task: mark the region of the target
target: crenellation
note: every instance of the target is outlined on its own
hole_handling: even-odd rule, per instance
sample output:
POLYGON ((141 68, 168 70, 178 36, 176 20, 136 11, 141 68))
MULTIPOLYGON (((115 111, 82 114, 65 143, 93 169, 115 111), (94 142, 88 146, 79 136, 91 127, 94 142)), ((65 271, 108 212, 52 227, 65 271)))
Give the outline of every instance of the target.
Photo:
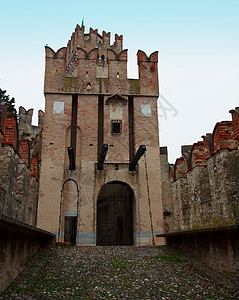
POLYGON ((0 102, 0 131, 3 136, 5 132, 5 125, 7 114, 7 104, 3 102, 0 102))
POLYGON ((214 154, 222 149, 228 149, 232 150, 234 149, 238 149, 238 142, 234 139, 233 132, 233 125, 232 121, 223 121, 217 123, 214 128, 212 136, 212 150, 214 154))
POLYGON ((103 31, 101 36, 97 30, 90 29, 88 34, 84 34, 84 28, 77 26, 68 43, 67 47, 63 47, 61 51, 56 53, 47 46, 46 49, 46 66, 45 85, 44 89, 45 93, 50 91, 57 93, 76 93, 74 92, 89 94, 89 93, 97 95, 102 92, 101 87, 98 83, 98 79, 109 79, 108 89, 103 92, 111 95, 115 92, 127 95, 141 94, 146 96, 151 94, 158 96, 159 92, 158 81, 158 52, 153 52, 148 59, 144 52, 139 50, 138 54, 139 76, 137 86, 132 86, 133 81, 127 78, 127 49, 123 49, 123 36, 116 34, 114 43, 110 46, 110 32, 103 31))
POLYGON ((239 141, 239 107, 236 107, 235 110, 230 110, 230 112, 232 116, 232 121, 233 131, 234 139, 238 141, 239 141))
POLYGON ((32 125, 32 123, 33 109, 26 110, 24 107, 20 106, 19 109, 19 131, 22 133, 29 134, 31 138, 32 137, 33 137, 42 130, 44 121, 44 112, 41 110, 38 111, 38 126, 32 125))
POLYGON ((108 47, 110 47, 110 39, 111 33, 110 32, 106 33, 105 31, 102 32, 103 44, 104 44, 108 47))
POLYGON ((204 146, 205 146, 203 141, 199 141, 199 142, 193 144, 193 146, 190 155, 190 168, 193 168, 198 165, 206 165, 206 161, 205 156, 206 156, 205 152, 207 152, 207 151, 204 146))
POLYGON ((112 46, 111 45, 111 49, 115 51, 116 53, 120 53, 123 49, 123 35, 120 35, 120 36, 117 34, 115 34, 115 40, 112 46))

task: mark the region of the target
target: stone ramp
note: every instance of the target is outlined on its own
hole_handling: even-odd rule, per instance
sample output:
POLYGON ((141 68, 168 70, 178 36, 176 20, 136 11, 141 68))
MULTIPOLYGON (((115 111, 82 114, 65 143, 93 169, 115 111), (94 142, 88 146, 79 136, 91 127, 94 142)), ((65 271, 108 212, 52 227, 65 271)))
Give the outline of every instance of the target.
POLYGON ((189 258, 184 256, 165 246, 157 247, 135 247, 73 247, 65 248, 59 247, 53 250, 49 250, 41 253, 32 263, 29 269, 24 272, 17 279, 0 297, 0 299, 235 299, 235 289, 234 282, 221 274, 211 270, 189 258))

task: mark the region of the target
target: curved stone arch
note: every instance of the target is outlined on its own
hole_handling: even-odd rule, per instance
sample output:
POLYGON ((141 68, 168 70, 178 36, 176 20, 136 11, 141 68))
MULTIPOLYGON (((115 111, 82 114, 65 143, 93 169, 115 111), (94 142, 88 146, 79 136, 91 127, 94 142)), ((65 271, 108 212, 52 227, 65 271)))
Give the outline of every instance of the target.
POLYGON ((86 51, 80 47, 77 47, 77 51, 78 57, 79 59, 83 59, 84 60, 88 58, 88 54, 87 51, 86 51))
POLYGON ((92 49, 91 51, 89 51, 88 55, 88 59, 91 60, 97 60, 98 50, 98 48, 96 48, 92 49))
POLYGON ((109 60, 117 60, 117 54, 114 50, 110 49, 107 49, 107 55, 109 60))
POLYGON ((60 50, 59 48, 55 54, 55 57, 58 58, 65 58, 66 56, 66 52, 67 48, 65 47, 61 47, 60 50))
POLYGON ((96 209, 96 245, 133 245, 134 226, 135 204, 135 194, 131 186, 127 183, 122 181, 116 180, 112 180, 102 185, 99 189, 97 194, 96 209))
MULTIPOLYGON (((65 185, 69 183, 70 182, 74 183, 74 184, 76 191, 76 217, 75 215, 76 221, 76 229, 73 243, 75 244, 76 242, 77 227, 78 223, 79 211, 79 188, 78 184, 76 180, 72 178, 68 178, 63 182, 61 192, 60 207, 59 218, 58 231, 57 238, 59 243, 60 237, 60 232, 63 231, 63 227, 65 226, 65 220, 62 222, 63 213, 64 209, 64 205, 63 196, 65 185)), ((64 238, 65 240, 65 237, 64 238)))
POLYGON ((125 61, 127 61, 127 56, 128 50, 126 49, 122 50, 118 55, 118 60, 125 61))

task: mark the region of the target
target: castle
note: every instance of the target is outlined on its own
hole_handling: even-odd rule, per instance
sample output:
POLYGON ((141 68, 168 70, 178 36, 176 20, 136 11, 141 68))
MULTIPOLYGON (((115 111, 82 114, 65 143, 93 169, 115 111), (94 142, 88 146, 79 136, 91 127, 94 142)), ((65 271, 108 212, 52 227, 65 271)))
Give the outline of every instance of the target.
POLYGON ((137 54, 139 73, 139 79, 127 79, 127 50, 123 49, 123 37, 116 34, 114 44, 110 45, 110 34, 103 31, 101 35, 91 28, 89 35, 84 32, 84 27, 77 26, 67 46, 59 49, 56 53, 46 45, 45 87, 44 91, 46 99, 42 145, 41 168, 38 209, 38 226, 57 235, 58 240, 80 245, 142 245, 151 244, 154 239, 152 233, 162 233, 163 225, 160 174, 159 161, 159 139, 157 101, 159 93, 158 80, 158 53, 154 52, 149 57, 140 49, 137 54), (147 179, 144 158, 139 158, 146 153, 147 179))
POLYGON ((31 126, 33 109, 26 111, 23 107, 19 107, 19 117, 8 113, 6 104, 0 102, 0 250, 1 256, 0 272, 2 276, 0 283, 0 292, 20 273, 27 261, 43 246, 54 247, 55 238, 60 242, 70 242, 77 245, 146 245, 167 243, 194 256, 220 271, 238 272, 236 261, 239 247, 238 243, 239 161, 239 108, 230 110, 232 121, 217 122, 211 135, 207 133, 202 140, 190 146, 182 146, 182 156, 172 165, 167 162, 167 147, 159 147, 159 139, 157 101, 159 93, 158 80, 158 55, 156 51, 149 56, 139 50, 137 54, 139 73, 139 79, 127 79, 127 50, 123 50, 123 37, 116 34, 114 44, 110 46, 110 33, 100 35, 97 30, 90 29, 90 34, 84 34, 84 27, 77 26, 67 46, 55 52, 46 45, 45 96, 45 113, 38 111, 38 126, 31 126))

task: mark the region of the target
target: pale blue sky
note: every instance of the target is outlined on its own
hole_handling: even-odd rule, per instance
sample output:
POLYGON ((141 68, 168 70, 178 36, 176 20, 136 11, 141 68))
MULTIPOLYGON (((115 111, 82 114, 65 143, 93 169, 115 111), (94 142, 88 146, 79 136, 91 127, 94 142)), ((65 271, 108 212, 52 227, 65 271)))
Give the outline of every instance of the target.
MULTIPOLYGON (((54 1, 0 0, 0 9, 1 13, 0 24, 1 43, 0 52, 0 87, 16 98, 16 107, 21 105, 28 109, 44 109, 43 81, 44 77, 44 49, 45 43, 56 50, 66 45, 77 23, 81 24, 83 16, 85 20, 86 32, 92 28, 111 32, 112 42, 115 33, 124 34, 124 48, 129 49, 128 77, 137 78, 136 52, 139 48, 148 54, 159 49, 160 90, 165 99, 178 111, 176 117, 173 110, 167 112, 167 119, 160 110, 160 139, 161 145, 168 145, 171 163, 180 155, 180 144, 191 144, 197 141, 207 132, 212 132, 215 122, 223 120, 230 120, 229 110, 239 105, 239 8, 239 0, 180 0, 94 1, 54 1)), ((163 99, 161 104, 170 108, 163 99)))

